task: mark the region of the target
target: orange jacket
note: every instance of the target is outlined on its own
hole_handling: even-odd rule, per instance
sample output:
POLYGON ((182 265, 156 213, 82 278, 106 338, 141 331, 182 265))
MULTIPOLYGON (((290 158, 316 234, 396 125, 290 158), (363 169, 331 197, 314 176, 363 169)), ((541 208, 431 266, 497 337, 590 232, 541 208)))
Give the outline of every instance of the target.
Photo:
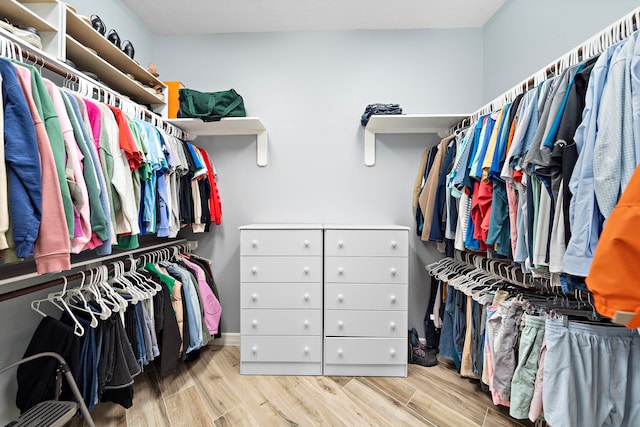
POLYGON ((632 320, 625 325, 630 328, 640 328, 640 172, 640 168, 637 168, 613 211, 606 222, 598 243, 586 282, 587 286, 594 296, 595 307, 600 314, 612 318, 616 317, 616 312, 625 312, 633 314, 632 320))

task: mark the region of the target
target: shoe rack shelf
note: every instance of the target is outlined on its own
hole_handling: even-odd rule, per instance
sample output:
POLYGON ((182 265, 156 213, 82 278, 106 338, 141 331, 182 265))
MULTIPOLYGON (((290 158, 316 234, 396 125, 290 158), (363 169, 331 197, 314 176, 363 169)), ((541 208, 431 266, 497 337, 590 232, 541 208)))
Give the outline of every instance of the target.
POLYGON ((186 132, 189 138, 194 139, 200 136, 251 135, 256 135, 256 157, 257 165, 263 167, 267 165, 268 161, 268 140, 267 129, 259 118, 253 117, 229 117, 216 122, 205 122, 199 119, 181 118, 166 120, 170 123, 186 132))
POLYGON ((67 48, 71 44, 86 47, 80 53, 73 45, 73 52, 80 54, 80 57, 68 51, 69 58, 78 66, 99 76, 101 80, 110 85, 120 84, 125 88, 131 88, 136 94, 147 93, 147 101, 143 101, 140 97, 122 89, 113 88, 142 102, 154 104, 165 103, 163 98, 147 91, 145 88, 125 75, 130 74, 138 81, 144 85, 165 87, 164 83, 150 73, 94 29, 91 25, 67 7, 66 18, 67 48), (86 48, 92 49, 96 51, 100 61, 95 60, 96 55, 86 48), (116 80, 125 80, 121 83, 115 83, 116 80), (139 87, 142 92, 136 90, 135 86, 139 87), (85 65, 78 63, 83 61, 85 65), (109 81, 106 80, 109 75, 109 81))
POLYGON ((66 37, 67 58, 74 62, 79 70, 89 71, 96 74, 103 83, 120 93, 127 95, 137 102, 145 104, 160 104, 164 101, 153 93, 147 91, 144 87, 133 80, 123 75, 121 71, 116 68, 104 59, 91 51, 72 37, 68 35, 66 37))
MULTIPOLYGON (((23 27, 32 27, 38 30, 43 46, 41 50, 49 57, 63 62, 69 58, 76 66, 79 73, 86 72, 94 73, 102 83, 117 92, 141 104, 150 104, 153 110, 164 111, 166 104, 163 94, 158 94, 148 86, 159 86, 165 91, 166 87, 163 83, 100 34, 87 22, 64 3, 56 0, 0 0, 0 19, 7 18, 11 24, 23 27), (133 79, 126 75, 132 75, 133 79)), ((13 38, 20 38, 1 27, 0 32, 9 34, 13 38)), ((35 52, 41 51, 34 47, 35 52)))
POLYGON ((371 166, 375 165, 375 146, 377 134, 414 134, 433 133, 442 136, 453 126, 470 116, 468 114, 446 114, 442 115, 372 115, 365 129, 365 166, 371 166))
POLYGON ((13 0, 0 0, 0 19, 8 19, 10 23, 23 27, 30 27, 35 28, 39 32, 42 44, 41 50, 57 58, 61 58, 60 52, 64 55, 64 42, 61 36, 60 27, 61 17, 64 12, 64 6, 56 0, 25 0, 21 2, 13 0))

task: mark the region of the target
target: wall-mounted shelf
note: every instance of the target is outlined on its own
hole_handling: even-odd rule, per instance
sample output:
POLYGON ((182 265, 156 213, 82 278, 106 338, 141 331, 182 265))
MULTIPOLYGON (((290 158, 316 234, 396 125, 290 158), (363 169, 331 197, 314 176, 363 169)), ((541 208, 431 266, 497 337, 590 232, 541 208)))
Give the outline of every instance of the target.
POLYGON ((133 100, 143 104, 161 104, 165 101, 154 92, 149 91, 143 86, 131 79, 127 77, 110 63, 92 52, 69 35, 66 35, 66 43, 67 57, 76 64, 79 70, 92 72, 96 74, 100 80, 113 89, 132 98, 133 100))
MULTIPOLYGON (((95 50, 102 59, 123 74, 129 74, 134 75, 135 79, 146 85, 165 87, 164 83, 150 73, 139 64, 110 42, 77 14, 67 8, 66 23, 66 33, 81 45, 95 50)), ((92 71, 99 75, 101 74, 96 71, 92 71)))
POLYGON ((0 19, 6 18, 11 24, 23 27, 31 27, 36 29, 39 33, 42 46, 41 50, 59 59, 64 58, 63 45, 64 41, 60 34, 60 26, 61 16, 64 12, 64 6, 55 0, 24 0, 21 2, 14 0, 2 0, 0 3, 0 19))
POLYGON ((373 166, 375 163, 375 150, 376 134, 408 134, 435 133, 443 136, 449 129, 469 116, 469 114, 445 114, 441 115, 372 115, 365 129, 365 166, 373 166))
POLYGON ((259 118, 253 117, 229 117, 216 122, 205 122, 199 119, 180 118, 166 120, 170 123, 186 132, 189 138, 194 139, 200 136, 239 135, 255 135, 257 144, 257 162, 258 166, 267 166, 267 141, 268 137, 266 128, 259 118))

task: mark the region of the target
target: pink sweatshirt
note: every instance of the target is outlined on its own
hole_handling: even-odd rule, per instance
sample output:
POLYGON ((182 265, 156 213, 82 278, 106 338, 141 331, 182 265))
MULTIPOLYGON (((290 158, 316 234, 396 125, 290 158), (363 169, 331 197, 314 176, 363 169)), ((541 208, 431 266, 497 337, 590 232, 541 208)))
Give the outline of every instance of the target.
POLYGON ((45 126, 36 107, 32 93, 32 80, 31 72, 26 68, 14 64, 21 85, 31 113, 33 118, 40 157, 42 178, 42 220, 35 244, 35 263, 39 274, 61 271, 70 269, 70 240, 65 215, 61 191, 52 150, 45 126))
POLYGON ((74 204, 79 214, 80 233, 76 233, 71 242, 71 251, 74 253, 80 253, 89 241, 91 236, 90 212, 88 191, 84 179, 82 161, 84 157, 77 143, 71 123, 59 88, 48 80, 44 80, 47 89, 53 101, 54 107, 58 115, 65 143, 68 160, 72 167, 74 179, 81 196, 81 204, 74 200, 74 204))

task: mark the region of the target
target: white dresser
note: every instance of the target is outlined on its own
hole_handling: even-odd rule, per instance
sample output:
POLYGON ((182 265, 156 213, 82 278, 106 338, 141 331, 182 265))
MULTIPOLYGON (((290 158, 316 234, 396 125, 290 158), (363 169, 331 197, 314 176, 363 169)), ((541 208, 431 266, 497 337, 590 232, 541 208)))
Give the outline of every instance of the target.
POLYGON ((260 224, 240 227, 241 283, 241 374, 290 375, 401 376, 407 376, 408 227, 392 226, 310 225, 260 224))
POLYGON ((407 332, 408 282, 408 228, 397 226, 329 226, 325 227, 324 248, 324 272, 324 375, 373 376, 407 376, 408 343, 407 332))
POLYGON ((323 234, 321 225, 251 225, 240 227, 241 283, 241 374, 290 375, 322 375, 322 336, 323 248, 323 234))

